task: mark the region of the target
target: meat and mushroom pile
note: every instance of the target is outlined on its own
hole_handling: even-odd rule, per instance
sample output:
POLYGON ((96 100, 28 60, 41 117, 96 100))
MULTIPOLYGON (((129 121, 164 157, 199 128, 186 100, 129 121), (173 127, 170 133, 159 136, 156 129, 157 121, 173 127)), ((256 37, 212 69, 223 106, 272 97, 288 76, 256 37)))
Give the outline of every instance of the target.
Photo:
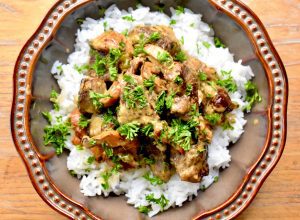
POLYGON ((75 134, 72 139, 73 143, 90 149, 98 162, 106 161, 113 169, 128 169, 149 166, 154 175, 166 182, 174 173, 178 174, 183 181, 198 182, 208 174, 207 154, 207 146, 211 141, 214 127, 220 125, 229 126, 234 120, 230 112, 239 106, 232 102, 225 87, 217 76, 216 71, 183 51, 172 29, 166 26, 138 26, 126 35, 111 31, 107 31, 90 42, 91 50, 91 56, 87 76, 82 80, 78 100, 78 108, 71 113, 71 122, 74 128, 75 134))

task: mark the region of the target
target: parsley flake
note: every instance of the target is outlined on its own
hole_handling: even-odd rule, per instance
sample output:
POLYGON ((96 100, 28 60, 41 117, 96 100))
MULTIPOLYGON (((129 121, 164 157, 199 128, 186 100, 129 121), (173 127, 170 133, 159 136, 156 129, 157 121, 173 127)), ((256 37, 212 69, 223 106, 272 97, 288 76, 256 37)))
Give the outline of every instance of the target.
POLYGON ((137 137, 140 129, 140 124, 136 122, 129 122, 131 123, 124 124, 119 127, 118 130, 123 137, 124 135, 126 139, 131 140, 132 140, 137 137))

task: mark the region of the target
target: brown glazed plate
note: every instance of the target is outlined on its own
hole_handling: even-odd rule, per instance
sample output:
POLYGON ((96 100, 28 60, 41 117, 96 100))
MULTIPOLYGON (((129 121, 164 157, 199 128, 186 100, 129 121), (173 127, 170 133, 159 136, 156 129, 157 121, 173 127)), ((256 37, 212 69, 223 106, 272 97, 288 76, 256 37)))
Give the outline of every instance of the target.
MULTIPOLYGON (((185 203, 182 207, 169 210, 152 218, 157 220, 170 219, 232 219, 241 213, 252 201, 266 178, 278 162, 283 151, 286 138, 286 122, 288 87, 287 76, 283 65, 262 23, 254 13, 242 3, 236 0, 192 0, 174 1, 170 0, 158 1, 151 1, 145 0, 141 3, 154 9, 157 3, 163 3, 166 9, 179 4, 191 9, 195 12, 203 14, 203 20, 213 26, 217 36, 226 44, 235 55, 236 60, 242 59, 244 65, 250 65, 256 75, 254 80, 258 87, 263 99, 246 118, 248 122, 245 128, 245 132, 237 143, 230 147, 230 151, 232 158, 231 166, 222 172, 218 182, 214 184, 204 192, 200 192, 193 201, 185 203)), ((77 27, 76 18, 89 17, 98 18, 98 6, 107 7, 114 3, 119 7, 125 9, 135 5, 135 1, 123 0, 59 0, 49 11, 35 33, 27 42, 23 48, 17 60, 14 71, 14 93, 11 116, 11 130, 16 147, 26 166, 30 178, 34 187, 43 200, 60 213, 72 219, 149 219, 127 204, 124 196, 107 198, 97 197, 84 197, 79 190, 79 181, 69 175, 66 166, 66 153, 59 157, 55 156, 52 148, 44 147, 42 138, 45 122, 42 118, 40 112, 50 110, 49 95, 52 88, 58 88, 56 82, 49 72, 54 61, 58 59, 66 62, 68 54, 72 52, 77 27)))

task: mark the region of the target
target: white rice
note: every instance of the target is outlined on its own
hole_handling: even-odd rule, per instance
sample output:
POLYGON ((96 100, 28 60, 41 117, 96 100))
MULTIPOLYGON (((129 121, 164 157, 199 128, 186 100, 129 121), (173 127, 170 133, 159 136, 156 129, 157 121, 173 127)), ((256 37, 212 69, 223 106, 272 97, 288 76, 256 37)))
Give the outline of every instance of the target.
POLYGON ((90 48, 88 42, 104 32, 104 24, 118 32, 129 31, 137 25, 169 25, 172 18, 176 20, 176 24, 172 26, 178 39, 182 40, 184 49, 191 55, 196 57, 210 66, 216 69, 220 78, 225 77, 221 74, 221 70, 227 71, 231 71, 231 75, 235 81, 238 87, 238 91, 229 94, 232 100, 238 103, 240 107, 232 112, 237 120, 233 126, 233 130, 224 130, 220 127, 215 129, 212 141, 208 148, 208 153, 209 175, 203 178, 202 183, 192 183, 181 181, 176 173, 169 181, 169 182, 159 186, 153 186, 143 176, 149 169, 140 169, 132 171, 122 172, 113 176, 109 180, 109 189, 104 190, 101 184, 103 181, 101 175, 107 168, 106 163, 98 164, 95 162, 91 165, 87 163, 87 158, 92 155, 88 149, 80 150, 73 146, 70 139, 66 143, 67 147, 70 151, 67 162, 68 169, 73 171, 77 174, 79 178, 82 177, 80 185, 81 192, 86 196, 91 196, 102 195, 107 196, 112 192, 118 195, 123 194, 128 198, 127 202, 137 207, 142 206, 151 206, 152 210, 148 216, 152 216, 162 211, 160 206, 156 204, 148 202, 145 198, 149 193, 154 193, 156 199, 163 195, 170 201, 164 209, 165 210, 171 207, 182 206, 183 202, 187 200, 191 200, 193 195, 197 196, 199 188, 206 188, 211 185, 219 174, 219 169, 228 167, 230 163, 231 157, 227 148, 230 143, 235 143, 239 138, 243 132, 243 127, 246 123, 242 109, 247 104, 244 100, 245 93, 244 84, 253 77, 252 69, 248 66, 244 66, 240 62, 234 62, 233 55, 229 52, 228 48, 215 48, 213 41, 214 31, 210 28, 208 24, 201 22, 201 14, 194 14, 190 9, 185 9, 185 13, 176 16, 175 10, 171 9, 172 15, 171 17, 159 12, 150 12, 149 8, 140 6, 137 10, 130 9, 120 11, 116 6, 112 6, 105 12, 105 17, 98 20, 87 18, 77 32, 77 37, 75 46, 75 50, 68 58, 68 64, 62 64, 58 61, 55 62, 51 71, 55 77, 61 90, 58 100, 60 108, 59 112, 52 111, 51 114, 55 116, 62 116, 65 120, 71 111, 76 107, 76 101, 81 81, 84 75, 77 72, 75 65, 79 66, 88 63, 90 48), (121 18, 127 15, 131 15, 136 20, 132 22, 121 18), (203 42, 208 42, 211 46, 208 48, 203 45, 203 42), (58 66, 62 66, 62 71, 59 70, 58 66))

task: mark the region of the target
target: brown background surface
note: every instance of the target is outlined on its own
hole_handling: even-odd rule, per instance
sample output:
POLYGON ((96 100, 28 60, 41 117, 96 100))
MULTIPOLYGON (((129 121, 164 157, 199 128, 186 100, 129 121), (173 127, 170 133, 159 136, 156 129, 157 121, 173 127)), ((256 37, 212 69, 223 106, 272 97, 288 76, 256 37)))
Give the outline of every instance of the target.
MULTIPOLYGON (((242 0, 257 14, 265 25, 285 65, 288 75, 290 89, 288 115, 288 131, 286 147, 280 162, 262 187, 255 200, 250 206, 238 219, 300 219, 300 103, 300 50, 300 0, 242 0)), ((15 149, 10 132, 10 112, 12 96, 12 78, 14 63, 24 43, 33 33, 46 13, 57 0, 0 0, 0 219, 64 219, 42 201, 32 186, 24 166, 15 149)))

